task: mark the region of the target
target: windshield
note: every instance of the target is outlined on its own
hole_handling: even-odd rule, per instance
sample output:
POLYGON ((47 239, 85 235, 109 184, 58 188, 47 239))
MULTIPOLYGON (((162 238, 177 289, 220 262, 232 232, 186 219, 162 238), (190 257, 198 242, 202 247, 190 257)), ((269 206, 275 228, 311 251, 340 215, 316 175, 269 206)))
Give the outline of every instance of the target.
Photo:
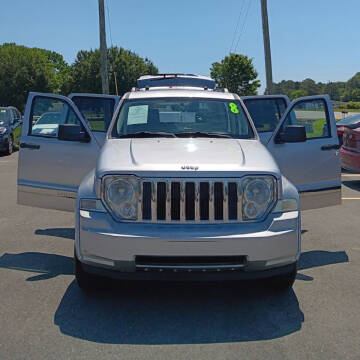
POLYGON ((264 132, 270 132, 274 131, 280 119, 286 108, 286 102, 284 98, 269 98, 267 99, 245 99, 243 100, 248 110, 256 128, 259 133, 264 132))
POLYGON ((354 124, 360 122, 360 114, 358 114, 350 116, 338 121, 336 124, 339 125, 347 125, 354 124))
POLYGON ((0 125, 2 125, 6 122, 8 122, 9 118, 9 111, 5 109, 0 109, 0 125))
POLYGON ((131 137, 132 134, 143 135, 148 137, 153 133, 158 133, 158 135, 173 134, 176 136, 207 137, 254 138, 254 133, 239 101, 233 100, 196 98, 171 98, 156 98, 148 99, 128 100, 124 102, 113 129, 112 137, 131 137))

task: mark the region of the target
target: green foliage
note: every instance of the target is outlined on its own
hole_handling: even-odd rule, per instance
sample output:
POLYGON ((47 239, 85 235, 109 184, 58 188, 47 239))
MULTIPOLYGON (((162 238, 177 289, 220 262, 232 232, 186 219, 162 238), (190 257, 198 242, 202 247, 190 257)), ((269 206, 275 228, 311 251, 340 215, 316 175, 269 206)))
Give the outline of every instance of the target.
POLYGON ((306 90, 302 89, 297 89, 299 90, 293 90, 290 94, 290 99, 293 100, 297 98, 307 96, 308 94, 306 90))
MULTIPOLYGON (((143 59, 133 52, 117 47, 108 48, 108 61, 109 83, 110 93, 115 95, 115 84, 114 71, 116 73, 119 95, 121 96, 135 86, 137 78, 143 75, 158 73, 158 70, 152 62, 147 58, 143 59)), ((87 51, 79 51, 76 59, 72 67, 72 92, 102 93, 100 66, 100 51, 98 49, 87 51)))
POLYGON ((337 107, 339 109, 360 109, 360 102, 351 101, 349 102, 345 103, 347 104, 342 104, 337 107))
POLYGON ((0 46, 0 105, 12 105, 18 107, 22 112, 28 95, 29 91, 48 92, 61 92, 65 91, 64 86, 69 80, 69 67, 60 54, 47 50, 35 48, 30 48, 12 43, 6 43, 0 46))
POLYGON ((349 101, 360 101, 360 72, 359 72, 346 82, 333 82, 323 83, 319 82, 317 83, 313 80, 309 78, 299 82, 299 81, 284 80, 280 82, 273 85, 272 92, 274 94, 285 94, 292 98, 293 98, 294 94, 301 94, 294 91, 303 90, 305 91, 307 95, 328 94, 330 95, 331 99, 335 100, 348 102, 349 101))
MULTIPOLYGON (((13 105, 23 111, 29 91, 68 94, 72 92, 80 92, 101 93, 100 56, 100 50, 79 51, 75 62, 70 66, 64 61, 63 56, 55 52, 42 49, 25 47, 14 44, 2 44, 0 48, 0 105, 13 105)), ((146 74, 155 74, 159 71, 148 58, 143 59, 133 52, 117 47, 111 47, 108 51, 110 93, 115 94, 114 70, 117 74, 119 95, 123 94, 135 86, 137 78, 146 74)))
POLYGON ((254 67, 251 59, 244 55, 231 53, 231 54, 227 56, 220 62, 213 63, 210 69, 211 76, 215 81, 217 86, 221 88, 228 88, 229 91, 238 94, 239 96, 250 95, 257 95, 257 90, 260 86, 260 81, 256 79, 258 75, 254 67))

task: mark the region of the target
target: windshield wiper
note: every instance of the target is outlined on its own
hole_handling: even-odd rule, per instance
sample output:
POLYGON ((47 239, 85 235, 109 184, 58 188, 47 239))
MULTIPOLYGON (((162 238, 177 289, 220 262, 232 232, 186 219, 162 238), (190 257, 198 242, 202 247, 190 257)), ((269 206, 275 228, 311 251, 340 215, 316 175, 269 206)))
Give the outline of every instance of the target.
POLYGON ((176 137, 174 134, 165 132, 155 132, 141 131, 139 132, 132 133, 120 135, 119 134, 118 138, 147 138, 162 137, 166 137, 171 138, 176 137))
POLYGON ((197 131, 198 132, 185 132, 175 133, 175 136, 178 137, 197 137, 216 138, 232 138, 230 135, 218 133, 213 133, 197 131))

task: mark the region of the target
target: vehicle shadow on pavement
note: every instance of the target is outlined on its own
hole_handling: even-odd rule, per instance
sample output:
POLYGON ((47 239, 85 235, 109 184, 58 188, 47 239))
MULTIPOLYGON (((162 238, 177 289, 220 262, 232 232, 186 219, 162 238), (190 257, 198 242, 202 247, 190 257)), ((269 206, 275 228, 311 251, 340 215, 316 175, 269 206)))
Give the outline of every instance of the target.
POLYGON ((117 283, 118 288, 105 293, 93 295, 84 295, 74 280, 68 288, 55 314, 54 322, 63 334, 99 343, 128 344, 195 344, 263 340, 281 337, 299 330, 305 319, 293 290, 280 294, 271 292, 254 283, 158 283, 117 283))
POLYGON ((360 181, 358 180, 354 180, 350 181, 342 181, 342 184, 347 187, 353 190, 360 191, 360 181))
MULTIPOLYGON (((91 295, 83 294, 74 280, 67 289, 54 316, 54 322, 64 334, 86 340, 103 343, 136 344, 176 344, 230 342, 263 340, 281 337, 299 330, 304 320, 304 315, 299 307, 299 303, 293 290, 281 294, 266 289, 261 282, 184 283, 136 282, 110 282, 111 286, 108 291, 91 295)), ((27 281, 33 281, 47 279, 62 275, 73 275, 73 259, 69 257, 44 253, 28 252, 17 254, 5 254, 0 257, 0 269, 15 269, 39 274, 28 278, 27 281)), ((310 251, 301 255, 299 269, 303 270, 325 265, 348 262, 347 252, 310 251)))
POLYGON ((35 281, 53 278, 59 275, 74 275, 74 263, 73 258, 65 256, 53 254, 34 252, 25 252, 27 253, 12 254, 6 253, 0 257, 0 268, 13 269, 35 273, 40 273, 25 279, 28 281, 35 281))
POLYGON ((68 239, 75 240, 75 228, 50 228, 48 229, 39 229, 35 230, 35 234, 38 235, 52 236, 57 237, 64 238, 68 239))

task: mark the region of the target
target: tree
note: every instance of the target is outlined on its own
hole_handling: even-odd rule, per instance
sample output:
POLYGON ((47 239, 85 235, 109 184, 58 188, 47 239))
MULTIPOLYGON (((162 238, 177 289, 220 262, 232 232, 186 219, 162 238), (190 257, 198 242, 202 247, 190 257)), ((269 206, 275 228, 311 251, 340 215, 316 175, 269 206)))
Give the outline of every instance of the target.
POLYGON ((308 94, 306 90, 302 89, 300 89, 292 91, 290 95, 290 99, 293 100, 297 98, 307 96, 308 94))
POLYGON ((257 90, 260 86, 260 81, 256 79, 258 75, 252 62, 254 60, 244 55, 231 53, 231 54, 227 56, 220 62, 213 63, 210 69, 211 77, 215 80, 217 87, 226 88, 231 92, 238 94, 239 96, 250 95, 257 95, 257 90))
POLYGON ((318 82, 318 84, 313 80, 309 78, 307 78, 300 83, 300 89, 303 89, 309 95, 316 95, 321 93, 321 87, 318 82))
MULTIPOLYGON (((148 74, 157 74, 158 70, 152 62, 147 58, 143 59, 133 52, 116 46, 108 49, 108 67, 110 93, 115 94, 114 72, 116 72, 119 95, 122 95, 136 85, 136 81, 140 76, 148 74)), ((100 67, 100 51, 97 49, 88 51, 79 51, 76 59, 72 67, 72 92, 81 92, 102 93, 100 67)))
POLYGON ((24 107, 29 91, 48 92, 63 92, 65 83, 69 81, 69 67, 60 54, 50 51, 44 49, 32 48, 17 45, 13 43, 6 43, 0 46, 0 105, 12 105, 17 107, 22 111, 24 107))

